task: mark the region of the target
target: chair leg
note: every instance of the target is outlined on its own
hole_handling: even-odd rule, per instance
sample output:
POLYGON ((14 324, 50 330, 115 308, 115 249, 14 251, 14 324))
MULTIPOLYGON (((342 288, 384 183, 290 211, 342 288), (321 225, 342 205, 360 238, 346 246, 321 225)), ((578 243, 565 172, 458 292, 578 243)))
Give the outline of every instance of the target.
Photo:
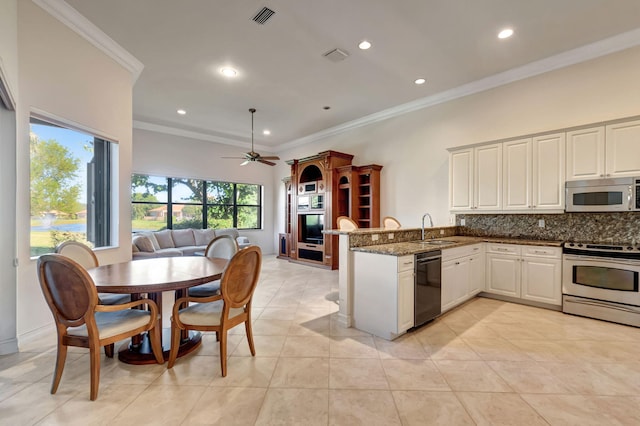
POLYGON ((245 326, 246 334, 249 346, 252 356, 255 356, 255 350, 253 338, 251 322, 250 318, 248 318, 245 322, 245 326))
POLYGON ((169 369, 173 367, 177 358, 180 343, 181 331, 173 320, 171 322, 171 342, 170 353, 168 363, 168 367, 169 369))
POLYGON ((94 401, 97 399, 98 393, 100 374, 100 346, 91 344, 90 347, 90 370, 91 368, 90 377, 90 400, 94 401))
POLYGON ((155 357, 158 364, 163 364, 164 360, 163 349, 161 343, 160 328, 157 326, 148 331, 153 353, 155 357))
POLYGON ((227 329, 222 329, 216 333, 219 337, 220 346, 219 350, 220 354, 221 367, 222 377, 226 377, 227 371, 227 329))
POLYGON ((113 358, 114 356, 115 343, 114 343, 104 346, 104 350, 105 354, 108 358, 113 358))
POLYGON ((61 339, 59 337, 58 341, 57 356, 56 363, 52 385, 51 390, 51 394, 55 394, 58 388, 64 368, 67 352, 67 346, 63 344, 61 339))

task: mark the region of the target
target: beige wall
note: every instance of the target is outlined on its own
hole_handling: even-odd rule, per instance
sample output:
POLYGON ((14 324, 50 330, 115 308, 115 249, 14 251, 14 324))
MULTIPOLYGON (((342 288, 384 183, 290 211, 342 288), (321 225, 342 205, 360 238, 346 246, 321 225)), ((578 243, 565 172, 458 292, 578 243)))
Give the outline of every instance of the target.
MULTIPOLYGON (((367 126, 304 146, 279 153, 285 159, 303 157, 328 149, 354 154, 354 164, 378 163, 384 166, 381 176, 382 184, 381 215, 396 216, 405 227, 419 227, 422 213, 430 211, 436 225, 448 225, 451 218, 448 211, 448 154, 445 148, 482 142, 636 115, 640 114, 640 48, 635 48, 524 80, 367 126)), ((290 172, 282 163, 276 171, 276 182, 290 172)), ((282 212, 278 211, 276 232, 282 232, 282 212)), ((283 193, 279 190, 276 205, 283 205, 283 193)))
POLYGON ((52 317, 43 299, 36 275, 36 261, 29 258, 29 114, 35 109, 88 128, 119 143, 116 193, 117 207, 115 224, 120 247, 99 250, 97 254, 101 263, 112 263, 130 259, 130 190, 132 119, 132 81, 130 73, 33 3, 25 0, 18 3, 18 45, 20 78, 19 82, 20 96, 17 117, 18 215, 17 222, 19 267, 18 272, 18 337, 52 323, 52 317))
POLYGON ((247 236, 251 242, 260 246, 264 254, 270 254, 274 252, 274 214, 273 201, 275 197, 273 183, 273 168, 269 166, 260 164, 249 164, 245 166, 239 166, 242 160, 222 159, 223 156, 239 156, 249 150, 236 147, 136 129, 133 134, 133 172, 137 173, 175 177, 186 177, 217 180, 264 185, 263 218, 263 230, 241 231, 242 235, 247 236))

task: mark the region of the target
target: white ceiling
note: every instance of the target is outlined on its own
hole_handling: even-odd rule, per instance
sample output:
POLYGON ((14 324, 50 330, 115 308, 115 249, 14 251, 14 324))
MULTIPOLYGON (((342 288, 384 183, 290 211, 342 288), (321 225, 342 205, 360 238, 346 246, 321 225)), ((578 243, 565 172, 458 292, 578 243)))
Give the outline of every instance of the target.
MULTIPOLYGON (((255 107, 256 146, 274 152, 297 142, 312 140, 318 132, 347 127, 362 118, 410 102, 419 104, 421 99, 436 99, 438 94, 528 64, 640 28, 640 0, 245 0, 239 1, 227 0, 66 0, 69 4, 144 64, 144 69, 134 87, 133 110, 136 128, 155 128, 178 133, 194 132, 209 140, 219 140, 245 147, 250 139, 250 107, 255 107), (265 5, 277 13, 264 25, 255 24, 252 18, 265 5), (347 51, 350 56, 337 64, 322 56, 335 47, 347 51), (224 65, 231 65, 240 71, 235 79, 224 78, 218 71, 224 65), (508 25, 516 31, 512 39, 498 40, 497 32, 508 25), (374 46, 366 52, 356 47, 362 39, 370 40, 374 46), (418 87, 412 82, 419 77, 427 78, 427 84, 418 87), (184 117, 175 113, 180 107, 188 112, 184 117), (261 135, 264 128, 271 129, 271 136, 261 135)), ((640 44, 640 32, 634 31, 624 39, 627 45, 640 44)))

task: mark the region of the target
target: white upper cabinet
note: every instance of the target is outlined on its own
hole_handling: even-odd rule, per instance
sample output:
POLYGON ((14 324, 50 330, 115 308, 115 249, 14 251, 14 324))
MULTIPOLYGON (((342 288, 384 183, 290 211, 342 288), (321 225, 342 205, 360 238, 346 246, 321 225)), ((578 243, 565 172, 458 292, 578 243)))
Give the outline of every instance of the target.
POLYGON ((640 120, 635 120, 591 128, 567 132, 567 156, 566 160, 567 174, 567 180, 575 180, 635 176, 640 175, 640 120))
POLYGON ((534 137, 532 139, 532 207, 536 210, 564 210, 565 204, 565 133, 554 134, 534 137))
POLYGON ((450 197, 450 211, 500 210, 501 206, 502 192, 501 193, 502 177, 502 144, 492 144, 473 148, 465 148, 453 151, 450 155, 450 197))
POLYGON ((473 147, 456 151, 450 154, 449 180, 450 184, 449 192, 450 210, 471 210, 473 206, 473 147))
POLYGON ((478 147, 474 149, 474 199, 475 209, 480 210, 499 210, 502 206, 502 144, 492 144, 478 147))
POLYGON ((532 143, 531 138, 524 139, 506 142, 503 145, 503 175, 504 179, 503 192, 504 210, 523 210, 532 208, 532 143))
POLYGON ((566 165, 567 180, 576 180, 597 178, 604 177, 605 161, 605 131, 603 126, 567 132, 566 165))
POLYGON ((614 124, 606 126, 606 134, 605 169, 607 177, 612 177, 635 176, 640 175, 640 120, 614 124))

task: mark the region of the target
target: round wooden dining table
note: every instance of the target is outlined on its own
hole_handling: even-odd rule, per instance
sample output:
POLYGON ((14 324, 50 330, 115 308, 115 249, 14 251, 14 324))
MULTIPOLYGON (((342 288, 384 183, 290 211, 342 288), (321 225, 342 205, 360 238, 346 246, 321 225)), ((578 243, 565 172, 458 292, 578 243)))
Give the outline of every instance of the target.
MULTIPOLYGON (((187 288, 220 279, 228 262, 227 259, 210 258, 199 256, 180 256, 173 257, 143 259, 101 266, 87 270, 94 282, 99 293, 110 293, 131 294, 133 300, 140 299, 142 294, 146 294, 158 304, 159 311, 162 312, 162 291, 176 291, 176 299, 185 295, 187 288)), ((131 344, 121 349, 118 354, 119 360, 132 364, 147 364, 156 363, 146 334, 132 338, 131 344)), ((179 349, 178 356, 183 356, 195 350, 201 344, 201 335, 197 332, 192 332, 184 335, 179 349)), ((168 359, 170 339, 170 330, 166 330, 163 334, 163 351, 166 359, 168 359)), ((163 325, 160 318, 158 326, 163 325)))

